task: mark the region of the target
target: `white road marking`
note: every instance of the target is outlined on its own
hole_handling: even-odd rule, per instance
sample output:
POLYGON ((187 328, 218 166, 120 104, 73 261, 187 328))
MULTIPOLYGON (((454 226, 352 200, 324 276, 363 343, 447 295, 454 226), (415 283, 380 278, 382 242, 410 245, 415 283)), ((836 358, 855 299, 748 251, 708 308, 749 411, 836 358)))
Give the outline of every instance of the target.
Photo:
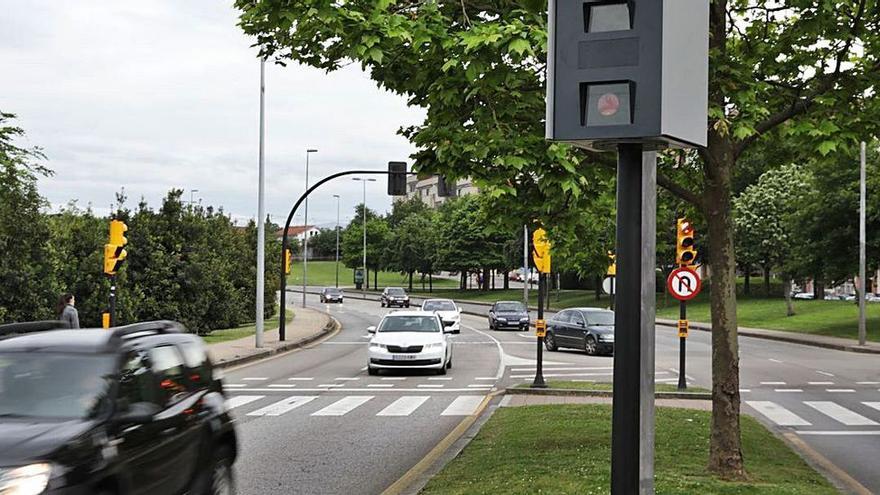
POLYGON ((491 385, 473 384, 469 385, 466 386, 469 388, 491 389, 491 385))
POLYGON ((370 388, 389 388, 394 387, 394 384, 368 384, 367 387, 370 388))
MULTIPOLYGON (((549 367, 545 366, 542 371, 592 371, 609 370, 613 370, 613 367, 549 367)), ((527 367, 525 368, 511 368, 511 373, 534 372, 538 369, 535 367, 527 367)))
POLYGON ((224 384, 223 387, 226 388, 236 388, 249 386, 246 384, 224 384))
POLYGON ((266 381, 270 378, 266 377, 245 377, 247 378, 242 378, 242 381, 266 381))
POLYGON ((473 414, 484 399, 484 396, 458 396, 441 414, 441 416, 467 416, 473 414))
POLYGON ((247 414, 249 416, 279 416, 317 399, 317 396, 292 396, 247 414))
POLYGON ((311 381, 315 379, 311 377, 290 377, 292 378, 288 378, 288 380, 293 381, 311 381))
POLYGON ((232 409, 241 406, 245 405, 249 403, 254 402, 265 397, 264 395, 242 395, 238 396, 233 396, 226 400, 226 405, 228 409, 232 409))
POLYGON ((276 388, 292 388, 297 386, 294 384, 270 384, 269 387, 276 388))
POLYGON ((804 404, 813 408, 820 412, 845 425, 850 426, 875 426, 879 424, 872 420, 841 406, 836 403, 828 401, 805 401, 804 404))
POLYGON ((312 413, 312 416, 342 416, 372 399, 373 399, 373 396, 348 396, 316 412, 312 413))
POLYGON ((430 398, 427 396, 405 396, 407 397, 402 397, 393 402, 377 414, 377 416, 408 416, 417 409, 430 398))
POLYGON ((786 382, 782 381, 764 381, 760 382, 760 385, 786 385, 786 382))
POLYGON ((769 361, 776 363, 782 364, 784 362, 773 358, 768 358, 769 361))
POLYGON ((498 352, 498 357, 499 361, 498 366, 496 373, 496 379, 501 379, 503 376, 505 368, 504 363, 504 353, 503 348, 501 342, 494 337, 482 331, 476 329, 472 327, 462 325, 463 327, 476 332, 486 337, 495 342, 498 352))
POLYGON ((858 381, 860 382, 855 382, 859 385, 876 385, 880 384, 880 382, 876 381, 858 381))
POLYGON ((839 431, 797 431, 796 433, 799 435, 809 435, 832 436, 873 436, 880 435, 880 430, 858 431, 839 431))
MULTIPOLYGON (((391 392, 425 392, 424 388, 338 388, 297 388, 296 392, 344 392, 348 393, 355 392, 367 392, 371 393, 384 391, 391 392)), ((245 392, 249 393, 272 392, 286 392, 287 390, 275 388, 249 388, 245 389, 236 389, 227 391, 236 393, 245 392)), ((437 392, 473 392, 473 389, 463 388, 433 388, 432 391, 437 392)))
POLYGON ((343 384, 319 384, 318 387, 329 388, 333 388, 342 387, 345 385, 343 384))
POLYGON ((481 380, 494 381, 497 379, 494 377, 476 377, 475 380, 481 380))
POLYGON ((499 407, 508 407, 513 397, 512 395, 505 395, 499 404, 499 407))
POLYGON ((454 378, 448 377, 429 377, 428 380, 437 381, 450 381, 454 378))
POLYGON ((826 389, 826 392, 831 393, 853 393, 856 391, 853 389, 826 389))
POLYGON ((360 379, 361 378, 355 377, 338 377, 333 380, 340 381, 356 381, 360 379))
MULTIPOLYGON (((564 377, 587 376, 611 376, 614 374, 610 372, 606 373, 555 373, 557 374, 549 373, 543 373, 543 377, 564 377)), ((515 379, 526 378, 534 377, 534 373, 530 375, 511 375, 511 378, 515 379)))
POLYGON ((403 381, 407 379, 406 377, 382 377, 381 380, 386 381, 403 381))
POLYGON ((880 402, 863 402, 861 403, 876 410, 880 411, 880 402))
POLYGON ((824 376, 834 377, 835 375, 831 373, 819 370, 815 371, 819 374, 826 375, 824 376))
POLYGON ((739 392, 742 393, 747 393, 751 392, 751 389, 739 389, 739 392))
POLYGON ((416 386, 418 387, 416 388, 442 388, 445 386, 441 384, 420 384, 416 386))
POLYGON ((819 381, 815 382, 808 382, 808 385, 834 385, 834 382, 822 381, 819 381))
POLYGON ((773 402, 767 401, 746 401, 747 404, 776 424, 780 426, 809 426, 812 424, 787 409, 773 402))
POLYGON ((774 389, 774 392, 785 393, 798 393, 803 392, 803 389, 793 388, 788 388, 784 389, 774 389))

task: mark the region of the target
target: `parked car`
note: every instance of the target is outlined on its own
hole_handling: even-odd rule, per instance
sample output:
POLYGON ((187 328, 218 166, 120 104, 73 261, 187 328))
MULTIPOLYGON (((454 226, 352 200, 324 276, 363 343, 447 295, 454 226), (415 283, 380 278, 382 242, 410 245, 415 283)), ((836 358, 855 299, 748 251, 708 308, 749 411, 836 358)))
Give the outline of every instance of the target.
POLYGON ((867 293, 866 296, 866 301, 869 302, 880 302, 880 295, 875 294, 871 293, 867 293))
POLYGON ((343 303, 344 298, 344 294, 342 290, 338 288, 324 288, 321 293, 320 298, 320 303, 343 303))
POLYGON ((812 293, 808 293, 804 292, 802 293, 794 294, 793 298, 795 299, 804 300, 810 300, 814 299, 814 294, 812 293))
POLYGON ((390 307, 395 306, 410 308, 410 299, 403 288, 397 287, 386 287, 382 293, 380 301, 382 307, 390 307))
POLYGON ((493 304, 489 311, 488 320, 490 330, 499 330, 507 328, 522 330, 528 329, 529 325, 529 315, 525 306, 521 302, 513 301, 500 301, 493 304))
POLYGON ((422 311, 431 312, 435 313, 440 317, 444 327, 449 330, 454 334, 459 334, 461 325, 461 313, 455 302, 449 299, 428 299, 423 302, 421 307, 422 311))
POLYGON ((614 350, 614 311, 596 308, 572 308, 557 313, 547 321, 547 330, 544 341, 546 349, 550 351, 555 351, 559 348, 572 348, 584 350, 588 355, 613 354, 614 350))
POLYGON ((452 330, 448 327, 444 327, 439 316, 434 313, 422 311, 396 311, 383 317, 378 327, 369 327, 367 331, 373 335, 369 343, 367 368, 369 375, 376 375, 382 369, 435 369, 439 375, 444 375, 452 366, 453 347, 447 335, 452 330))
POLYGON ((232 467, 237 455, 237 436, 226 406, 221 380, 215 376, 202 340, 174 322, 161 321, 136 324, 113 329, 47 330, 58 325, 32 323, 0 325, 0 494, 198 494, 233 493, 234 486, 232 467))

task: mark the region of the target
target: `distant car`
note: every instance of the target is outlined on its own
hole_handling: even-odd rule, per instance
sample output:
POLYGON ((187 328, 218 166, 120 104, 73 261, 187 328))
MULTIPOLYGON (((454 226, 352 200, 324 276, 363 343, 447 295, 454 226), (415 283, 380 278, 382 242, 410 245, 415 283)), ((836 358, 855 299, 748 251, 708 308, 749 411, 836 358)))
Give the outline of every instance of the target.
POLYGON ((866 294, 866 301, 869 302, 880 302, 880 295, 875 294, 871 293, 867 293, 869 294, 866 294))
POLYGON ((320 298, 320 303, 343 303, 344 298, 344 294, 342 290, 337 288, 324 288, 321 293, 320 298))
POLYGON ((448 299, 428 299, 423 302, 421 307, 422 311, 433 312, 440 316, 442 322, 445 328, 456 334, 460 334, 461 318, 460 310, 452 300, 448 299))
POLYGON ((410 308, 410 299, 403 288, 397 287, 386 287, 381 296, 380 302, 382 307, 390 307, 395 306, 410 308))
POLYGON ((443 325, 438 314, 422 311, 395 311, 383 317, 378 327, 369 327, 368 331, 373 335, 369 343, 367 371, 369 375, 376 375, 382 369, 429 369, 436 370, 438 374, 443 375, 452 367, 453 347, 447 335, 451 330, 443 325))
POLYGON ((0 494, 201 494, 234 492, 233 464, 238 450, 234 425, 227 408, 221 380, 216 376, 202 340, 174 322, 155 321, 108 329, 50 330, 33 322, 0 326, 0 494))
POLYGON ((544 339, 546 350, 555 351, 559 348, 572 348, 584 350, 588 355, 613 354, 614 350, 614 312, 609 310, 596 308, 573 308, 561 311, 547 321, 547 331, 544 339))
POLYGON ((526 330, 529 326, 529 315, 525 306, 521 302, 513 301, 498 301, 490 308, 488 317, 490 330, 501 330, 507 328, 526 330))
POLYGON ((837 295, 833 294, 826 294, 823 299, 826 301, 835 301, 844 300, 842 296, 837 295))
POLYGON ((814 295, 813 293, 809 293, 803 292, 805 293, 799 293, 794 295, 793 297, 794 299, 805 300, 810 300, 814 299, 814 295))

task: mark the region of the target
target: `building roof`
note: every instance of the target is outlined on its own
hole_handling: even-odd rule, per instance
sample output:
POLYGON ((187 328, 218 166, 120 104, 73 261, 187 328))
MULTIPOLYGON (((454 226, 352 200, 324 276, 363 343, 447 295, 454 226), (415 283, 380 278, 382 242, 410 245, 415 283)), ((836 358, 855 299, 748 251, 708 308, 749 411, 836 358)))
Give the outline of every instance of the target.
MULTIPOLYGON (((313 225, 302 225, 298 226, 293 226, 289 227, 287 232, 289 237, 293 236, 297 236, 302 234, 307 231, 317 229, 317 227, 313 225)), ((279 229, 275 232, 277 237, 282 237, 284 229, 279 229)))

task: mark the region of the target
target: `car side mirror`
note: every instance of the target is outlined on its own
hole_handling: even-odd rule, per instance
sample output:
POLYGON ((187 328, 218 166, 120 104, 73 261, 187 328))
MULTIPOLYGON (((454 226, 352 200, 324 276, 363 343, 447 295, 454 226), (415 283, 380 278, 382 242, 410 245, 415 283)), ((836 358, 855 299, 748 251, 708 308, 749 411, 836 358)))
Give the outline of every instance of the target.
POLYGON ((583 321, 579 321, 575 323, 577 324, 577 326, 581 327, 585 327, 585 323, 583 321))
POLYGON ((155 415, 160 412, 160 407, 154 403, 148 402, 137 402, 130 405, 127 411, 117 414, 114 418, 114 422, 118 425, 137 425, 146 424, 152 421, 155 415))
POLYGON ((447 334, 451 334, 453 333, 453 329, 450 327, 445 327, 444 325, 443 332, 443 333, 447 334))
POLYGON ((376 328, 375 326, 371 326, 367 328, 367 332, 370 333, 376 333, 376 328))

